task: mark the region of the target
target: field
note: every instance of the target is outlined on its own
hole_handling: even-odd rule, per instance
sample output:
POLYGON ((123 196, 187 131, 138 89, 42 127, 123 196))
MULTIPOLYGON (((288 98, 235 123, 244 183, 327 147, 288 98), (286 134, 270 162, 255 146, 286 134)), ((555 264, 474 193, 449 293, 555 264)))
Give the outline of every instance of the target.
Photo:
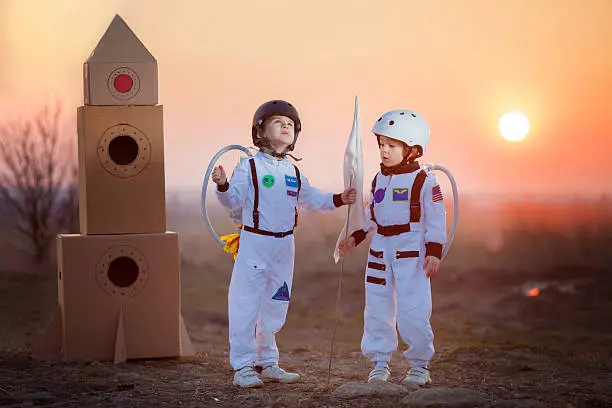
MULTIPOLYGON (((181 233, 183 314, 198 357, 180 360, 131 361, 123 364, 89 361, 74 363, 41 362, 31 358, 31 347, 43 330, 57 300, 55 270, 53 264, 38 270, 17 267, 20 259, 12 248, 0 273, 0 406, 112 407, 193 407, 210 406, 255 407, 373 406, 592 407, 612 407, 612 288, 611 219, 610 204, 605 198, 591 203, 515 203, 484 207, 466 200, 453 246, 438 277, 432 280, 434 310, 432 318, 437 352, 431 366, 434 383, 427 390, 464 388, 481 393, 481 402, 462 405, 457 393, 446 402, 409 402, 409 390, 373 390, 363 385, 371 366, 359 353, 363 319, 363 269, 367 247, 359 248, 342 266, 342 284, 340 308, 329 383, 328 370, 341 265, 332 263, 332 251, 345 214, 302 214, 296 235, 297 249, 295 280, 287 323, 277 337, 281 355, 281 366, 302 373, 302 382, 292 385, 267 384, 260 390, 241 390, 231 385, 232 373, 228 360, 226 295, 233 261, 209 237, 191 197, 175 197, 169 200, 169 228, 181 233), (355 383, 362 384, 357 398, 350 398, 340 392, 355 383)), ((408 369, 398 350, 392 361, 392 382, 398 385, 408 369)), ((230 232, 231 226, 221 209, 212 207, 211 216, 219 234, 230 232)), ((5 233, 3 249, 9 248, 5 233)))

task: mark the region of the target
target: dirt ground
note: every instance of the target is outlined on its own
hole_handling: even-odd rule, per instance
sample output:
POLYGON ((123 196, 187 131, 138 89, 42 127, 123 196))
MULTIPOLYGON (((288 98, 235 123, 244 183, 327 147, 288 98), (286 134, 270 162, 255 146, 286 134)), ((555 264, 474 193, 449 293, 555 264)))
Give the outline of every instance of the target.
MULTIPOLYGON (((332 361, 331 379, 328 383, 328 364, 335 317, 339 270, 321 272, 317 266, 297 268, 287 324, 277 337, 281 355, 281 367, 302 373, 302 382, 292 385, 266 384, 262 389, 242 390, 231 385, 232 373, 228 360, 226 293, 232 262, 225 260, 219 265, 183 265, 183 314, 197 352, 195 359, 131 361, 121 364, 87 361, 77 363, 41 362, 31 358, 31 347, 43 330, 57 299, 55 276, 0 271, 0 407, 48 406, 59 407, 196 407, 214 406, 235 407, 399 407, 402 400, 394 396, 345 400, 334 396, 333 391, 343 384, 365 381, 371 367, 360 354, 363 302, 362 268, 354 263, 346 265, 343 272, 341 305, 332 361)), ((522 273, 500 270, 456 270, 445 268, 432 282, 434 301, 433 325, 437 352, 431 366, 434 383, 430 387, 462 387, 485 393, 492 402, 503 400, 537 400, 550 407, 611 407, 612 402, 612 281, 609 270, 566 268, 534 273, 522 273)), ((407 368, 398 351, 391 362, 392 382, 400 384, 407 368)))

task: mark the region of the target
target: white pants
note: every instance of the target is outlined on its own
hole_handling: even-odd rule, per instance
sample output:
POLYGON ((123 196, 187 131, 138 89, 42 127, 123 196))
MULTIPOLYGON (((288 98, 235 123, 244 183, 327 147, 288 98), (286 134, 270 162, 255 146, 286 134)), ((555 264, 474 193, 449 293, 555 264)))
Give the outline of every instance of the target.
POLYGON ((230 363, 234 370, 247 366, 260 365, 264 366, 278 363, 279 354, 274 335, 284 326, 288 309, 293 277, 295 247, 293 235, 280 238, 259 235, 245 231, 241 232, 239 251, 234 266, 230 282, 228 298, 230 363))
POLYGON ((366 304, 364 314, 364 332, 361 345, 363 355, 374 361, 390 361, 392 353, 397 349, 398 341, 396 325, 403 340, 410 347, 403 354, 412 367, 425 367, 434 355, 433 332, 429 321, 432 310, 430 281, 423 267, 425 251, 424 244, 418 242, 413 233, 405 233, 397 236, 385 237, 377 234, 372 240, 365 277, 366 304), (419 256, 396 259, 396 251, 414 251, 419 250, 419 256), (371 251, 382 252, 382 259, 372 255, 371 251))

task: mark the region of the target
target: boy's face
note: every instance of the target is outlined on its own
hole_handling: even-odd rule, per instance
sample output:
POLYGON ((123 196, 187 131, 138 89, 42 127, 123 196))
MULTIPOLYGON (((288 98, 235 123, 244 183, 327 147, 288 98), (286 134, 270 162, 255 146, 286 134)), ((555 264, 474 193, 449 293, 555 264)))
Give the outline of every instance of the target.
POLYGON ((268 139, 272 148, 276 150, 280 153, 287 147, 293 143, 295 131, 294 128, 294 121, 290 118, 285 116, 275 115, 268 118, 265 123, 263 131, 264 138, 268 139))
POLYGON ((405 152, 405 144, 401 141, 383 136, 379 136, 379 149, 381 160, 383 165, 390 167, 401 164, 404 159, 405 152))

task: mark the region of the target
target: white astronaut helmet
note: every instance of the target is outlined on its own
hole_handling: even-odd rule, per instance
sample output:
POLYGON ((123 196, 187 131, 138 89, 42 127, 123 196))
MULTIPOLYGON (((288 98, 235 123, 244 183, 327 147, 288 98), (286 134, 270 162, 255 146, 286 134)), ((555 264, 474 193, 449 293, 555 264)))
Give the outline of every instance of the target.
POLYGON ((427 122, 421 115, 416 112, 408 110, 392 110, 382 115, 374 124, 372 131, 374 134, 384 136, 402 141, 409 146, 415 146, 420 147, 419 157, 425 152, 430 139, 430 128, 427 122))

